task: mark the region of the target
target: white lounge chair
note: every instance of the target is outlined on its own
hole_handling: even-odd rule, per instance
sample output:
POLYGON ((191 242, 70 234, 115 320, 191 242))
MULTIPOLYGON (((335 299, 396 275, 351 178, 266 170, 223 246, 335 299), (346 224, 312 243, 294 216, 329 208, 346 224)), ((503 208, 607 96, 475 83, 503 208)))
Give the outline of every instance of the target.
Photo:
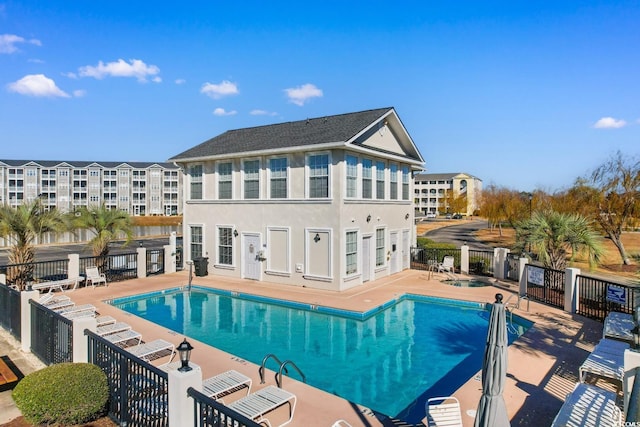
POLYGON ((106 335, 102 337, 113 344, 125 347, 128 342, 134 340, 138 342, 133 345, 138 345, 141 343, 142 337, 141 333, 138 332, 131 329, 120 332, 106 335))
POLYGON ((565 401, 552 423, 551 427, 618 427, 622 425, 622 412, 616 404, 616 394, 612 392, 588 384, 578 383, 572 392, 567 396, 565 401))
POLYGON ((442 263, 438 264, 438 272, 453 272, 454 270, 454 257, 452 256, 445 256, 442 263))
POLYGON ((48 304, 44 306, 48 308, 49 309, 58 312, 62 311, 63 310, 72 308, 75 304, 74 302, 69 299, 65 300, 61 300, 54 302, 48 304))
POLYGON ((251 389, 252 381, 249 377, 234 370, 230 370, 204 380, 202 387, 202 393, 214 399, 223 401, 224 398, 239 391, 244 391, 245 396, 249 394, 251 389))
POLYGON ((603 338, 612 338, 629 342, 633 342, 633 335, 632 331, 636 326, 633 315, 627 313, 611 312, 605 318, 603 330, 603 338))
POLYGON ((117 322, 114 323, 97 327, 96 332, 97 335, 102 336, 110 335, 111 334, 123 332, 131 329, 130 325, 124 322, 117 322))
POLYGON ((86 267, 85 271, 86 275, 86 285, 87 287, 90 283, 93 288, 97 285, 103 284, 106 286, 108 286, 107 280, 105 274, 99 272, 98 267, 86 267))
POLYGON ((136 346, 126 348, 127 351, 136 356, 148 362, 170 354, 169 364, 175 355, 175 346, 172 344, 162 339, 157 339, 152 341, 144 343, 141 343, 136 346))
POLYGON ((620 386, 624 376, 624 350, 630 346, 625 343, 606 339, 602 339, 579 368, 579 378, 581 383, 584 383, 589 374, 618 382, 620 386))
POLYGON ((289 409, 288 419, 284 422, 277 425, 283 426, 291 422, 294 415, 296 403, 296 396, 285 390, 271 385, 227 405, 227 407, 260 424, 265 423, 268 427, 273 427, 267 416, 270 413, 281 407, 287 405, 289 409))
POLYGON ((73 278, 69 278, 51 281, 47 281, 38 283, 32 285, 32 290, 45 291, 50 293, 56 290, 63 291, 67 288, 71 287, 71 291, 72 290, 76 289, 80 278, 77 277, 73 278))
POLYGON ((428 399, 425 406, 425 409, 428 427, 463 427, 462 418, 459 400, 452 396, 448 397, 436 397, 428 399))
POLYGON ((90 312, 95 313, 96 309, 95 305, 89 304, 82 304, 80 305, 74 305, 57 309, 52 309, 55 311, 64 316, 72 313, 81 312, 90 312))
POLYGON ((111 316, 105 315, 101 315, 103 316, 98 316, 96 317, 97 327, 98 327, 110 324, 116 323, 116 319, 111 316))
POLYGON ((45 294, 40 296, 37 301, 40 304, 45 306, 49 306, 60 302, 66 301, 70 301, 70 297, 66 295, 55 295, 52 293, 47 293, 45 294))
POLYGON ((332 427, 352 427, 346 420, 342 419, 335 421, 334 424, 333 423, 332 427))

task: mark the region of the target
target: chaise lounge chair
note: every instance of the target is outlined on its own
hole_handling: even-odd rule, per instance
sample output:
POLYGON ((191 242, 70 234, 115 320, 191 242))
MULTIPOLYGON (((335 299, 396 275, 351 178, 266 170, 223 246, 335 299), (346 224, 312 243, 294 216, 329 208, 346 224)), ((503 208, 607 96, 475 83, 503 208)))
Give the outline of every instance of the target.
POLYGON ((108 286, 107 280, 105 274, 99 272, 98 267, 86 267, 85 271, 86 275, 86 285, 87 287, 90 283, 93 288, 97 285, 103 284, 106 286, 108 286))
POLYGON ((632 331, 636 325, 633 315, 627 313, 611 312, 605 318, 603 330, 603 338, 612 338, 628 342, 633 342, 633 335, 632 331))
POLYGON ((96 309, 95 305, 89 304, 82 304, 80 305, 74 305, 57 309, 52 309, 55 311, 64 316, 72 313, 81 312, 86 312, 95 313, 96 309))
POLYGON ((436 397, 428 399, 425 406, 425 409, 428 427, 463 427, 460 405, 458 399, 452 396, 448 397, 436 397))
POLYGON ((577 383, 573 391, 566 398, 564 403, 552 423, 552 427, 618 427, 622 425, 622 413, 616 404, 616 394, 598 387, 581 383, 577 383))
POLYGON ((175 355, 175 346, 172 344, 162 339, 157 339, 152 341, 138 344, 137 346, 126 348, 130 353, 148 362, 162 357, 168 355, 170 356, 169 364, 175 355))
POLYGON ((224 398, 229 396, 238 392, 243 392, 245 396, 249 394, 251 389, 252 381, 249 377, 234 370, 230 370, 204 380, 202 388, 202 393, 214 399, 224 402, 224 398))
POLYGON ((619 341, 607 339, 601 339, 594 349, 579 368, 579 378, 581 383, 584 383, 589 374, 618 382, 620 386, 624 376, 624 351, 630 347, 629 344, 619 341))
POLYGON ((227 407, 254 421, 259 424, 263 423, 270 427, 274 427, 267 416, 283 406, 288 406, 289 410, 288 419, 277 426, 283 426, 290 423, 293 419, 296 403, 296 395, 275 386, 271 385, 227 405, 227 407))
POLYGON ((124 322, 118 322, 110 324, 99 326, 96 330, 96 334, 100 336, 104 336, 112 334, 117 333, 123 332, 131 329, 130 325, 124 322))
POLYGON ((117 345, 121 347, 127 347, 127 343, 130 341, 137 341, 136 345, 140 345, 142 339, 142 335, 138 332, 130 329, 121 332, 105 335, 102 337, 113 344, 117 345))

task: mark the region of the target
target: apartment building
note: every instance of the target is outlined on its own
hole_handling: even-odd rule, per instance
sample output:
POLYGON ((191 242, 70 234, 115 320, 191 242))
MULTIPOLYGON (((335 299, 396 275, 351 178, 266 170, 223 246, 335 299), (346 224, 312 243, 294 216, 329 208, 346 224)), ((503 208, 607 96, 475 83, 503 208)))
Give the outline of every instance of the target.
POLYGON ((472 215, 479 208, 480 196, 482 189, 482 180, 472 175, 465 173, 416 173, 414 177, 414 203, 417 216, 432 213, 439 215, 453 214, 472 215))
POLYGON ((104 203, 108 208, 123 210, 134 216, 151 215, 177 215, 182 213, 182 174, 178 167, 171 163, 131 162, 42 161, 38 160, 0 160, 0 203, 16 206, 39 197, 48 208, 56 208, 64 212, 70 212, 78 207, 104 203))
POLYGON ((415 242, 414 213, 412 196, 412 173, 423 169, 424 160, 393 108, 378 109, 250 128, 230 130, 169 159, 185 170, 183 235, 185 243, 185 260, 208 258, 209 273, 262 281, 341 291, 409 268, 410 245, 415 242))

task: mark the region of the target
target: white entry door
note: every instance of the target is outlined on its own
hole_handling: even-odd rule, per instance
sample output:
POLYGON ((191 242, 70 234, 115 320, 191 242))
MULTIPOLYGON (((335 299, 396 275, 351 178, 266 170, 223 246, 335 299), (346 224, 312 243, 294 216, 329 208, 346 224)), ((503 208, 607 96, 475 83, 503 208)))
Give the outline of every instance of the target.
POLYGON ((408 269, 410 266, 410 251, 409 230, 403 230, 402 235, 402 269, 408 269))
POLYGON ((261 279, 261 262, 259 254, 261 250, 260 236, 257 234, 243 234, 243 277, 248 279, 259 280, 261 279))
POLYGON ((399 257, 400 249, 398 243, 398 231, 394 231, 390 233, 391 256, 390 254, 390 270, 391 274, 397 273, 399 270, 399 257))
POLYGON ((362 246, 362 281, 365 282, 369 281, 371 278, 371 236, 364 236, 362 246))

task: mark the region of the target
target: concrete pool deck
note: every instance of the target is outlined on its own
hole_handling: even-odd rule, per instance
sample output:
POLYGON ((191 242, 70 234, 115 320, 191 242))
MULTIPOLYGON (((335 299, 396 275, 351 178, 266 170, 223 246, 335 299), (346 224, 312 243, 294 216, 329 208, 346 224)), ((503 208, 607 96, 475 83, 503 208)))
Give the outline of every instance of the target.
MULTIPOLYGON (((527 312, 526 300, 515 313, 536 323, 532 328, 508 348, 508 376, 504 394, 512 426, 532 426, 549 425, 562 404, 565 395, 571 391, 578 380, 578 368, 602 335, 602 324, 578 315, 574 315, 531 301, 527 312)), ((216 276, 193 277, 195 285, 358 311, 367 311, 403 294, 409 293, 462 300, 493 303, 496 292, 504 293, 505 302, 517 289, 516 284, 498 283, 494 286, 471 288, 456 287, 441 283, 446 276, 414 270, 407 270, 398 274, 375 281, 344 292, 325 291, 216 276)), ((110 299, 182 286, 188 284, 188 272, 183 272, 113 283, 107 287, 83 288, 67 293, 76 304, 90 303, 95 305, 100 313, 110 315, 121 321, 129 323, 146 341, 161 338, 177 344, 183 339, 182 335, 120 310, 104 302, 110 299)), ((354 426, 380 426, 394 423, 380 421, 372 411, 298 381, 294 378, 285 377, 283 388, 295 394, 298 399, 292 426, 331 426, 337 419, 344 419, 354 426)), ((193 347, 192 361, 202 367, 203 379, 234 368, 253 379, 252 391, 274 383, 273 372, 268 372, 266 384, 260 385, 257 365, 190 338, 193 347)), ((454 393, 461 403, 464 426, 470 427, 481 395, 480 375, 475 375, 454 393)), ((452 342, 461 341, 465 337, 452 337, 452 342)))

